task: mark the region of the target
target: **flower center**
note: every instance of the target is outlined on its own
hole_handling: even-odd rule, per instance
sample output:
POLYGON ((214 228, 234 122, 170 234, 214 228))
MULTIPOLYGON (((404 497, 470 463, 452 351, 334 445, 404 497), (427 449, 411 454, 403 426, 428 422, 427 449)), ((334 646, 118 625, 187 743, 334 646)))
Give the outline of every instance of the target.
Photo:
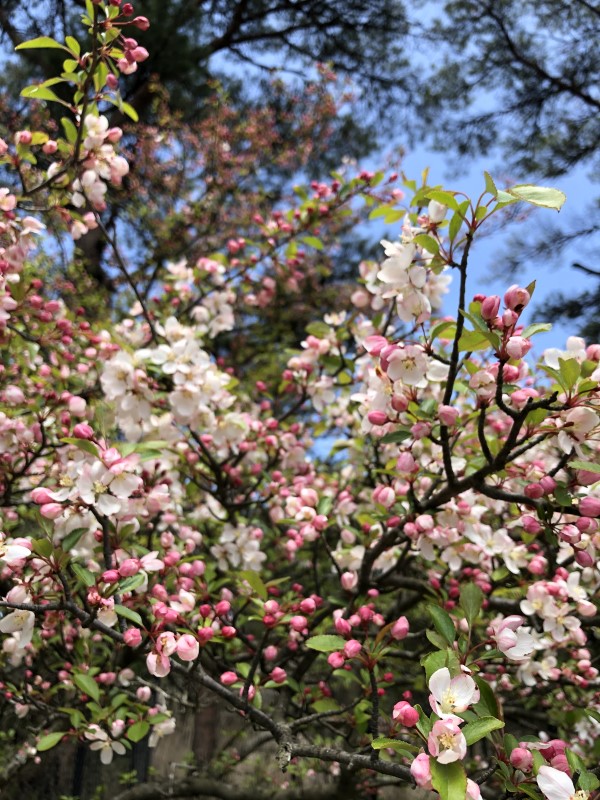
MULTIPOLYGON (((438 742, 441 748, 445 750, 449 750, 453 749, 454 743, 454 735, 451 733, 443 733, 439 738, 438 742)), ((580 798, 576 798, 576 800, 584 800, 580 798)))

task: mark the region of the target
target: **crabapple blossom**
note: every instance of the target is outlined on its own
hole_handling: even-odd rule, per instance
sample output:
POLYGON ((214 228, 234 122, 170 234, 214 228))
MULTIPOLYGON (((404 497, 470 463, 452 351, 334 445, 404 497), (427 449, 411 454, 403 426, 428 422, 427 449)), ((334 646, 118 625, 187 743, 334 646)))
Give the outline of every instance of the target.
POLYGON ((479 701, 479 690, 471 675, 462 674, 451 678, 449 669, 444 667, 433 673, 428 684, 431 693, 429 700, 432 709, 443 719, 453 719, 457 713, 462 713, 471 705, 479 701))
POLYGON ((430 753, 440 764, 448 764, 465 758, 467 751, 467 746, 465 738, 459 726, 461 719, 452 715, 448 715, 444 718, 434 722, 430 733, 427 742, 430 753))

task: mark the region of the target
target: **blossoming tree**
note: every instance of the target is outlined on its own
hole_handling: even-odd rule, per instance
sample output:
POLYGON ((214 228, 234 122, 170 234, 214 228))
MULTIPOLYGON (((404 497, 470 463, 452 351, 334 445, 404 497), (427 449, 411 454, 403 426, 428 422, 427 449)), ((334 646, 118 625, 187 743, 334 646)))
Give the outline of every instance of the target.
POLYGON ((524 184, 500 191, 488 174, 478 199, 422 182, 363 172, 298 189, 295 205, 255 214, 254 229, 213 251, 171 262, 151 302, 128 269, 128 256, 105 226, 110 190, 126 181, 130 166, 119 150, 122 134, 103 113, 110 103, 125 112, 118 81, 147 56, 130 33, 150 23, 127 3, 87 1, 82 40, 38 38, 21 46, 64 50, 63 74, 24 91, 24 96, 66 106, 61 136, 26 129, 0 144, 2 162, 16 180, 1 191, 0 316, 2 348, 0 433, 2 693, 15 740, 3 743, 9 773, 74 740, 115 764, 140 742, 157 747, 204 691, 233 713, 222 723, 231 740, 223 756, 192 777, 125 789, 121 798, 176 796, 245 797, 254 779, 241 764, 251 755, 271 797, 371 796, 384 786, 418 784, 448 800, 525 794, 533 800, 583 798, 596 791, 600 711, 597 660, 600 469, 596 462, 600 393, 600 346, 570 338, 564 351, 549 348, 533 359, 532 339, 550 326, 521 320, 535 287, 508 286, 503 298, 467 291, 470 251, 503 208, 519 201, 558 211, 565 197, 556 190, 524 184), (395 241, 384 241, 381 261, 356 264, 356 285, 343 291, 323 319, 313 319, 297 348, 271 347, 269 382, 256 377, 246 351, 228 345, 266 309, 294 303, 307 271, 358 202, 401 232, 395 241), (92 324, 40 275, 54 252, 42 221, 60 216, 64 237, 100 229, 128 292, 129 309, 92 324), (442 298, 453 275, 459 282, 457 313, 441 317, 442 298), (73 92, 69 103, 54 93, 57 84, 73 92))

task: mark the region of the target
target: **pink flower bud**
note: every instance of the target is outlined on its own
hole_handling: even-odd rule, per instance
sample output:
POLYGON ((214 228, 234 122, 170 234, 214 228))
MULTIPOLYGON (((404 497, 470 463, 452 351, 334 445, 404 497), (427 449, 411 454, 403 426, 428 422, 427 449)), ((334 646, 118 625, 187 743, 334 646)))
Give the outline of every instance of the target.
POLYGON ((358 575, 354 572, 347 571, 342 574, 340 582, 343 588, 347 591, 351 591, 357 586, 358 582, 358 575))
POLYGON ((352 628, 348 621, 338 616, 334 623, 334 627, 339 635, 346 636, 351 633, 352 628))
POLYGON ((136 16, 130 23, 140 30, 145 31, 149 29, 150 23, 147 17, 143 16, 136 16))
POLYGON ((136 695, 139 701, 143 703, 147 703, 150 699, 152 694, 152 689, 148 686, 140 686, 136 691, 136 695))
POLYGON ((559 538, 564 541, 571 545, 579 543, 581 540, 581 532, 575 525, 567 524, 562 527, 559 533, 559 538))
POLYGON ((523 772, 528 772, 532 769, 533 761, 533 755, 529 750, 521 747, 517 747, 512 750, 510 757, 510 762, 513 767, 522 771, 523 772))
POLYGON ((305 614, 309 614, 313 613, 316 609, 316 605, 315 601, 311 598, 305 598, 300 604, 300 610, 305 614))
POLYGON ((375 426, 380 426, 385 425, 388 421, 388 415, 384 412, 375 410, 368 413, 367 418, 370 423, 375 426))
POLYGON ((533 499, 538 499, 544 496, 544 491, 542 486, 538 483, 530 483, 524 488, 524 493, 528 498, 533 499))
POLYGON ((542 526, 537 519, 530 515, 523 516, 521 521, 524 529, 527 533, 534 535, 538 533, 542 530, 542 526))
POLYGON ((481 315, 484 320, 491 321, 495 319, 498 314, 501 300, 500 296, 491 295, 493 296, 488 296, 481 302, 481 315))
POLYGON ((223 673, 222 673, 220 677, 220 681, 223 685, 228 686, 232 685, 238 681, 238 677, 236 673, 232 671, 228 671, 223 673))
POLYGON ((557 483, 553 478, 549 476, 545 476, 540 479, 539 483, 543 488, 545 493, 548 494, 552 493, 556 489, 557 483))
POLYGON ((450 427, 454 426, 459 415, 458 409, 448 405, 440 405, 438 408, 438 417, 441 423, 446 426, 450 427))
POLYGON ((431 790, 432 786, 431 781, 430 756, 424 753, 420 753, 413 761, 410 768, 410 772, 416 783, 419 787, 431 790))
POLYGON ((90 440, 94 438, 94 432, 90 425, 86 423, 78 423, 73 430, 73 435, 77 438, 86 440, 90 440))
POLYGON ((391 629, 390 636, 391 634, 392 638, 398 641, 403 640, 407 635, 409 631, 409 624, 408 620, 404 615, 395 622, 391 629))
POLYGON ((40 504, 49 504, 53 502, 53 499, 48 489, 42 487, 38 487, 31 491, 31 498, 35 503, 40 504))
POLYGON ((190 634, 184 634, 177 640, 177 653, 180 659, 184 661, 193 661, 199 656, 199 644, 196 638, 190 634))
POLYGON ((135 647, 139 645, 142 640, 142 636, 140 631, 136 628, 129 628, 123 632, 123 638, 126 644, 131 647, 135 647))
POLYGON ((54 520, 60 516, 63 512, 63 507, 60 503, 50 502, 52 503, 47 503, 41 506, 40 511, 41 515, 46 518, 54 520))
POLYGON ((531 560, 527 566, 528 570, 531 574, 539 576, 545 574, 548 567, 548 563, 546 558, 540 555, 535 555, 531 560))
POLYGON ((292 617, 290 621, 290 627, 294 630, 298 632, 302 632, 307 626, 307 619, 303 616, 298 615, 292 617))
POLYGON ((524 288, 522 288, 515 284, 510 287, 505 294, 504 298, 504 302, 507 308, 515 311, 519 313, 526 307, 530 299, 530 293, 524 288))
POLYGON ((120 579, 120 575, 118 571, 114 569, 110 569, 112 570, 107 570, 102 574, 102 578, 103 582, 111 584, 112 583, 116 583, 120 579))
POLYGON ((285 670, 279 667, 275 667, 270 674, 271 680, 278 684, 284 683, 287 678, 287 674, 285 670))
POLYGON ((140 569, 140 562, 136 559, 125 559, 119 567, 119 574, 123 577, 130 577, 137 574, 140 569))
POLYGON ((357 640, 352 639, 345 643, 344 647, 343 652, 346 658, 353 658, 357 656, 361 651, 362 647, 361 643, 357 640))
POLYGON ((408 452, 403 452, 398 458, 396 462, 396 468, 401 478, 402 477, 410 477, 413 473, 418 472, 418 467, 412 454, 408 452))
POLYGON ((149 53, 147 49, 143 47, 139 46, 130 51, 132 56, 137 63, 141 62, 145 60, 149 57, 149 53))
POLYGON ((345 661, 344 655, 342 653, 335 651, 337 652, 330 653, 327 660, 330 666, 334 669, 339 669, 344 665, 345 661))
POLYGON ((511 358, 519 359, 528 353, 532 346, 532 342, 528 339, 518 336, 511 336, 506 343, 506 351, 511 358))
POLYGON ((595 518, 600 516, 600 499, 593 496, 588 496, 581 499, 578 507, 580 512, 583 516, 595 518))
POLYGON ((397 720, 400 724, 406 727, 413 727, 419 722, 419 712, 407 702, 403 700, 396 704, 393 709, 392 715, 393 719, 397 720))
POLYGON ((575 559, 578 565, 584 568, 593 566, 594 560, 588 552, 584 550, 578 550, 575 554, 575 559))

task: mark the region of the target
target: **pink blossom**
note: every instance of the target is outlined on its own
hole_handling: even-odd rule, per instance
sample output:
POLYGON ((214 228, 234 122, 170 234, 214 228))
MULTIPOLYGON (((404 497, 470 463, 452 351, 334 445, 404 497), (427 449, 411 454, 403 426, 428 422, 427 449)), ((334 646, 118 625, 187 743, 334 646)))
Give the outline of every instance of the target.
POLYGON ((400 701, 393 706, 392 717, 405 727, 413 727, 419 722, 419 712, 406 701, 400 701))
POLYGON ((463 722, 460 718, 453 716, 449 716, 435 722, 428 737, 428 747, 431 755, 435 756, 439 763, 446 764, 461 760, 465 757, 467 750, 467 745, 466 740, 457 722, 463 722))
POLYGON ((355 657, 359 654, 362 649, 362 645, 359 641, 354 639, 350 639, 345 645, 343 651, 345 657, 350 659, 355 657))
POLYGON ((177 654, 182 661, 193 661, 199 656, 199 644, 196 638, 190 634, 183 634, 177 641, 177 654))
POLYGON ((465 674, 461 674, 452 679, 448 668, 442 668, 433 673, 428 684, 431 694, 428 700, 434 712, 443 719, 448 718, 454 719, 456 714, 464 712, 472 704, 479 701, 479 690, 473 678, 465 674))
POLYGON ((498 649, 506 655, 509 659, 519 660, 532 653, 535 643, 532 635, 523 629, 524 618, 518 615, 511 615, 498 622, 494 622, 491 626, 498 649))
POLYGON ((515 747, 512 751, 510 757, 510 763, 515 769, 519 769, 523 772, 528 772, 532 769, 533 763, 533 756, 530 750, 523 747, 515 747))
POLYGON ((419 753, 415 758, 411 764, 410 770, 411 774, 414 779, 416 784, 420 787, 428 790, 432 790, 430 762, 430 756, 424 753, 419 753))
POLYGON ((404 615, 396 620, 391 629, 390 634, 392 638, 398 641, 404 639, 407 635, 409 631, 409 624, 408 620, 404 615))

